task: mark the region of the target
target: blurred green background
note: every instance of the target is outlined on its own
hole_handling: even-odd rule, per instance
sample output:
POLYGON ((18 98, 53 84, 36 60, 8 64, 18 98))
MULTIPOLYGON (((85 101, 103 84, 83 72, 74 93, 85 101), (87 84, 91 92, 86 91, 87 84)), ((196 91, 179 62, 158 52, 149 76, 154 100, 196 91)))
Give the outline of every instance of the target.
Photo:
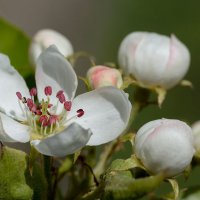
MULTIPOLYGON (((83 50, 89 52, 96 57, 96 63, 101 64, 108 61, 117 62, 117 53, 120 42, 127 34, 133 31, 150 31, 168 35, 173 33, 183 42, 187 45, 191 53, 191 64, 190 69, 185 78, 193 82, 195 89, 177 87, 169 91, 161 110, 155 106, 150 106, 143 111, 137 118, 135 122, 135 127, 137 128, 146 122, 150 120, 163 117, 168 118, 176 118, 184 120, 190 123, 200 119, 200 81, 199 77, 200 71, 200 58, 199 54, 200 36, 200 2, 196 0, 170 0, 166 1, 154 0, 103 0, 99 1, 91 0, 61 0, 57 1, 53 0, 33 0, 35 1, 20 0, 16 2, 9 0, 0 0, 0 16, 4 18, 17 26, 30 36, 34 35, 37 30, 45 28, 52 28, 62 33, 70 39, 76 51, 83 50)), ((86 63, 85 66, 76 66, 82 69, 81 75, 85 73, 89 63, 86 63)))

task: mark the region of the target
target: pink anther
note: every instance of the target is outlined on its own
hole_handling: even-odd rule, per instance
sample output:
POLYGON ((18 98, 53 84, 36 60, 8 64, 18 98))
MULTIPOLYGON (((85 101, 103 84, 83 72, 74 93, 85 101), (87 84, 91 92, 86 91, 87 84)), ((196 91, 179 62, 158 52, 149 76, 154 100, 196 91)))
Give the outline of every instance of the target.
POLYGON ((44 90, 44 92, 46 96, 50 96, 52 93, 52 87, 50 86, 46 86, 44 90))

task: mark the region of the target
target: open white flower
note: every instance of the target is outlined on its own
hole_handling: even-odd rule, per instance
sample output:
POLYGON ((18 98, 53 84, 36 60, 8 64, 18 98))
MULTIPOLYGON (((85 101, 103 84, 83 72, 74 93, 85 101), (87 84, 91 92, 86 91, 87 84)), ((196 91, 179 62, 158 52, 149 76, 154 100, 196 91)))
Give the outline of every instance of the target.
POLYGON ((37 62, 36 75, 35 74, 37 90, 33 88, 29 91, 24 80, 19 74, 11 65, 7 56, 0 54, 0 92, 1 96, 0 101, 0 141, 7 142, 27 142, 31 139, 31 144, 42 154, 53 156, 62 156, 73 153, 86 145, 99 145, 111 141, 120 135, 123 131, 128 123, 131 107, 130 103, 127 96, 123 91, 113 87, 107 87, 95 90, 78 96, 74 98, 77 86, 77 77, 72 67, 60 53, 55 46, 51 46, 42 53, 37 62), (38 96, 38 104, 35 99, 36 95, 38 96))

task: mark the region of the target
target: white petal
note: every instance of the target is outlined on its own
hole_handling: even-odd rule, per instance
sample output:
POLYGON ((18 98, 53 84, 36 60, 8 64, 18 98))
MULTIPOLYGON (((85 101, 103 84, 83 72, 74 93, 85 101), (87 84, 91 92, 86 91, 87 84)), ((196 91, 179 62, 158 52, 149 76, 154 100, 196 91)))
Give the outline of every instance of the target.
POLYGON ((97 145, 105 143, 113 140, 119 136, 123 131, 126 127, 129 119, 131 109, 131 105, 126 94, 123 91, 113 87, 105 87, 77 96, 72 103, 72 110, 69 114, 69 118, 75 115, 78 109, 83 109, 85 113, 82 117, 76 118, 75 122, 86 128, 90 128, 93 134, 89 140, 88 145, 97 145))
POLYGON ((41 140, 35 140, 31 141, 31 144, 41 153, 45 155, 61 157, 70 154, 72 154, 86 145, 91 135, 91 131, 87 129, 87 130, 83 128, 79 125, 75 123, 74 123, 70 125, 65 129, 65 130, 60 133, 51 136, 45 139, 41 140))
POLYGON ((187 72, 189 68, 190 60, 190 53, 186 46, 180 41, 177 39, 175 35, 172 35, 170 39, 170 54, 168 60, 168 62, 163 73, 163 78, 160 82, 160 84, 167 88, 167 89, 172 87, 179 83, 180 81, 184 76, 187 72))
POLYGON ((21 92, 22 96, 29 97, 29 91, 25 82, 21 75, 10 65, 10 62, 8 57, 2 54, 0 54, 0 95, 1 93, 0 102, 0 111, 5 113, 10 116, 19 120, 23 120, 26 118, 25 117, 19 105, 17 95, 16 97, 16 92, 21 92))
POLYGON ((77 77, 71 65, 58 50, 55 45, 52 45, 43 52, 40 56, 37 62, 36 75, 36 82, 38 93, 38 97, 40 101, 44 98, 45 98, 44 89, 47 86, 51 86, 53 91, 51 97, 51 102, 54 106, 55 105, 57 101, 56 94, 60 89, 64 90, 66 98, 69 100, 73 99, 74 96, 76 91, 77 85, 77 77))
POLYGON ((148 33, 139 44, 135 53, 135 58, 134 63, 132 67, 132 72, 136 78, 145 84, 149 85, 158 84, 159 81, 163 78, 162 76, 168 61, 169 55, 170 42, 168 37, 154 33, 148 33))
POLYGON ((2 113, 0 113, 0 141, 5 142, 20 142, 24 143, 29 141, 30 139, 29 131, 29 127, 18 122, 9 117, 2 113))

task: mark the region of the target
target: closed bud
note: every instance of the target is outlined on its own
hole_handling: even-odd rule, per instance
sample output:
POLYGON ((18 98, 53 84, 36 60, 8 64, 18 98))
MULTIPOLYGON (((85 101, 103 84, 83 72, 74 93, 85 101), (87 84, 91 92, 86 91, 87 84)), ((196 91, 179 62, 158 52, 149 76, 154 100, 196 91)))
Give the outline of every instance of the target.
POLYGON ((185 75, 188 70, 190 62, 190 55, 189 51, 186 46, 173 35, 169 37, 155 33, 141 32, 133 32, 124 38, 120 46, 118 54, 118 58, 119 64, 123 69, 126 74, 132 74, 139 83, 144 87, 149 88, 159 86, 167 89, 171 88, 180 82, 185 75))
POLYGON ((122 86, 123 82, 121 74, 117 69, 112 68, 104 66, 102 66, 98 65, 100 66, 95 66, 89 69, 87 73, 87 75, 89 82, 90 86, 94 89, 96 89, 102 87, 109 86, 113 86, 119 88, 122 86))
POLYGON ((194 145, 197 155, 200 156, 200 121, 195 122, 193 125, 192 123, 192 128, 194 139, 194 145))
POLYGON ((36 63, 36 62, 40 54, 47 48, 52 45, 56 45, 56 46, 60 52, 62 54, 66 57, 71 55, 72 53, 73 55, 73 49, 72 45, 68 39, 65 36, 58 32, 54 30, 48 29, 44 29, 39 31, 33 36, 29 51, 31 64, 32 63, 35 67, 36 63))
POLYGON ((163 172, 166 177, 171 177, 176 175, 182 172, 190 163, 192 159, 194 152, 193 141, 193 137, 191 128, 185 123, 181 121, 172 119, 159 119, 147 123, 140 128, 136 136, 135 141, 135 150, 136 156, 140 159, 143 164, 151 173, 155 174, 163 172))

